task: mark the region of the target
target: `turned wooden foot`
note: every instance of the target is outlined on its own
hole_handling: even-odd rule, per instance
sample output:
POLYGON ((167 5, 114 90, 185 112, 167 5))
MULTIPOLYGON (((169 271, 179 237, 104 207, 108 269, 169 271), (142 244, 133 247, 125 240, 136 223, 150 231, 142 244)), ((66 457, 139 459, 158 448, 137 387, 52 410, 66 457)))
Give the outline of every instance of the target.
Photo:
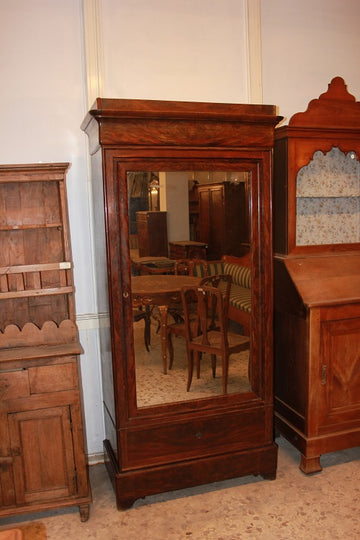
POLYGON ((265 480, 275 480, 276 478, 276 471, 271 471, 273 472, 265 473, 261 473, 261 477, 265 480))
POLYGON ((117 509, 120 510, 126 510, 132 507, 137 498, 132 498, 126 499, 122 498, 117 500, 117 509))
POLYGON ((90 505, 88 504, 82 504, 84 505, 79 505, 79 510, 81 522, 85 522, 89 519, 90 505))
POLYGON ((323 471, 322 470, 322 468, 320 464, 320 454, 319 456, 311 457, 307 457, 301 454, 301 459, 299 467, 301 471, 305 473, 306 474, 311 474, 319 472, 323 471))

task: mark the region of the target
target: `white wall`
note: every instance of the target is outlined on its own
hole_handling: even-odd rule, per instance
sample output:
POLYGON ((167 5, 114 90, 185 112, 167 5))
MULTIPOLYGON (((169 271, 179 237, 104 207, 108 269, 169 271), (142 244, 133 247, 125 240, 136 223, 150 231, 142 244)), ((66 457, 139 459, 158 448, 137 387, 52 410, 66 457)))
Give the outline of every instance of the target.
POLYGON ((289 118, 295 113, 306 110, 309 101, 327 90, 328 84, 336 76, 343 77, 350 93, 360 100, 360 70, 358 64, 358 52, 360 48, 360 4, 359 0, 261 0, 262 78, 264 103, 279 105, 279 114, 285 117, 284 123, 288 123, 289 118))
POLYGON ((89 179, 87 141, 79 126, 90 103, 100 92, 105 97, 172 99, 231 102, 261 101, 261 88, 266 103, 278 105, 280 114, 287 116, 306 108, 308 101, 326 90, 329 80, 337 75, 343 76, 351 92, 360 100, 360 74, 356 56, 360 43, 358 28, 360 4, 357 0, 261 0, 262 50, 257 32, 260 28, 257 9, 259 0, 70 0, 0 0, 0 32, 1 106, 0 163, 27 163, 41 161, 68 161, 73 163, 68 175, 68 195, 75 277, 77 310, 81 341, 85 351, 82 357, 82 367, 88 447, 89 454, 102 453, 103 427, 98 349, 98 328, 104 321, 98 313, 94 293, 94 262, 92 247, 91 193, 89 179), (84 33, 83 8, 85 13, 86 58, 83 47, 84 33), (261 59, 263 82, 261 86, 261 59))
POLYGON ((183 171, 173 172, 167 172, 160 172, 159 176, 160 186, 160 210, 167 211, 167 230, 168 242, 190 240, 190 232, 189 219, 185 219, 189 214, 189 192, 188 173, 183 171))
POLYGON ((15 0, 8 2, 0 0, 0 40, 1 104, 0 163, 72 162, 67 177, 67 189, 76 292, 76 307, 79 317, 80 337, 85 353, 81 358, 87 429, 88 451, 94 453, 101 450, 103 427, 98 357, 97 332, 87 320, 89 314, 96 314, 92 252, 88 169, 87 142, 79 127, 86 111, 85 100, 83 47, 82 32, 82 8, 80 0, 63 0, 59 2, 50 0, 15 0))
POLYGON ((107 97, 186 100, 197 101, 240 102, 249 100, 247 23, 246 14, 247 0, 140 0, 126 1, 102 0, 103 11, 102 30, 104 49, 104 92, 107 97))

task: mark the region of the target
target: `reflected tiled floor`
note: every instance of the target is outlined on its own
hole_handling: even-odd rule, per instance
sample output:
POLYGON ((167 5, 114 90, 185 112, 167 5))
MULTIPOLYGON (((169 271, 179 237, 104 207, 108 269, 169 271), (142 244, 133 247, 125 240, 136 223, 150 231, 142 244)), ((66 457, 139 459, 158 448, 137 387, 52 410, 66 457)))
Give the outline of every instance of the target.
POLYGON ((117 510, 111 484, 102 464, 89 468, 94 501, 91 508, 89 522, 80 523, 78 509, 74 508, 1 520, 1 526, 12 526, 29 520, 42 521, 46 526, 49 540, 83 540, 87 539, 112 540, 240 540, 244 539, 259 540, 298 540, 327 539, 356 540, 360 539, 360 448, 329 454, 322 457, 323 472, 308 477, 299 470, 299 453, 282 438, 278 438, 279 454, 277 480, 266 481, 258 477, 246 477, 148 497, 137 501, 131 509, 124 512, 117 510))
MULTIPOLYGON (((167 376, 163 372, 163 365, 160 334, 156 332, 156 326, 152 324, 151 344, 149 352, 145 349, 143 335, 143 321, 134 324, 134 331, 137 401, 138 407, 142 407, 174 402, 186 401, 222 395, 222 378, 221 361, 217 362, 216 378, 212 378, 210 356, 204 353, 201 365, 201 375, 199 379, 194 375, 190 391, 186 390, 188 373, 185 337, 173 337, 174 355, 174 363, 172 370, 168 369, 167 376)), ((229 365, 227 394, 247 392, 251 390, 248 376, 249 350, 231 355, 229 365)))

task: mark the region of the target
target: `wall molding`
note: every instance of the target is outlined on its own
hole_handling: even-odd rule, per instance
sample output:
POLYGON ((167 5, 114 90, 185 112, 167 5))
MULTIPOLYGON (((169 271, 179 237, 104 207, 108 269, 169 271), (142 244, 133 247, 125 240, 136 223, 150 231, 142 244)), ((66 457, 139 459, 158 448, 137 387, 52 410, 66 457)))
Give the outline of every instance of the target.
POLYGON ((77 325, 79 330, 88 330, 95 329, 106 328, 110 327, 110 318, 108 312, 104 312, 100 313, 94 313, 78 314, 76 318, 77 325))
MULTIPOLYGON (((102 23, 101 0, 82 0, 84 44, 85 52, 85 64, 87 107, 89 110, 96 98, 103 96, 104 74, 104 57, 102 23)), ((262 77, 261 23, 261 0, 244 0, 245 33, 246 45, 248 90, 249 102, 261 104, 263 100, 262 77)))
POLYGON ((87 108, 89 110, 97 97, 102 97, 103 93, 103 47, 101 6, 100 8, 101 0, 82 0, 83 22, 84 45, 85 53, 86 96, 87 102, 87 108))
POLYGON ((104 452, 98 452, 96 453, 89 454, 85 457, 87 457, 87 463, 90 467, 91 466, 104 463, 105 461, 105 459, 104 452))
POLYGON ((247 13, 248 54, 248 75, 249 85, 248 94, 249 92, 250 103, 263 104, 262 71, 262 55, 261 32, 261 0, 247 0, 247 5, 246 9, 247 13))

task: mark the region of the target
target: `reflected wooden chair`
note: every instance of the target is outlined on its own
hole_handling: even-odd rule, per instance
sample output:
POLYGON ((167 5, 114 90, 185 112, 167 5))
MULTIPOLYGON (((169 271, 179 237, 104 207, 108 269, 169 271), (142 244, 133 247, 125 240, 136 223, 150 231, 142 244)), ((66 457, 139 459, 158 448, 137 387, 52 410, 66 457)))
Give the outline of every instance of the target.
POLYGON ((229 362, 229 357, 233 354, 249 349, 250 343, 248 336, 239 335, 228 331, 228 299, 223 291, 218 287, 202 285, 197 287, 183 287, 182 292, 182 299, 185 322, 185 332, 188 362, 188 370, 187 391, 190 390, 193 375, 194 363, 194 356, 199 367, 203 353, 207 353, 211 356, 212 376, 216 377, 216 356, 221 357, 222 371, 222 393, 227 394, 227 389, 229 362), (193 318, 193 312, 194 298, 197 306, 195 324, 193 318), (208 321, 216 321, 216 325, 211 323, 208 321))
MULTIPOLYGON (((231 276, 226 274, 217 274, 219 275, 207 276, 200 281, 199 286, 206 286, 219 287, 224 296, 225 307, 225 311, 228 311, 230 289, 232 281, 231 276)), ((169 369, 172 369, 174 357, 174 350, 172 338, 173 335, 177 337, 180 336, 185 338, 186 333, 185 330, 185 323, 184 318, 183 307, 181 304, 181 316, 173 323, 168 325, 168 335, 169 365, 169 369)), ((191 317, 191 325, 195 324, 197 319, 196 314, 196 302, 194 302, 191 317)), ((216 323, 216 314, 213 310, 211 320, 209 320, 209 326, 214 327, 216 323)), ((198 362, 197 367, 198 378, 200 375, 200 365, 198 362)))
POLYGON ((176 259, 174 265, 174 271, 175 275, 192 275, 192 260, 188 259, 176 259))
MULTIPOLYGON (((201 274, 194 273, 195 268, 199 272, 205 272, 204 275, 207 275, 207 261, 198 259, 176 259, 174 266, 174 275, 188 275, 192 276, 201 274)), ((181 326, 184 322, 182 306, 180 302, 179 304, 171 304, 168 309, 168 314, 174 319, 175 329, 174 331, 175 333, 177 328, 180 328, 180 335, 184 335, 184 333, 181 334, 181 326)), ((169 369, 171 369, 173 361, 173 353, 172 342, 169 345, 170 356, 170 360, 169 369), (172 356, 170 355, 172 350, 172 356)))
POLYGON ((144 320, 144 343, 147 351, 149 352, 150 348, 151 334, 151 313, 149 305, 144 308, 141 306, 137 308, 133 308, 133 322, 139 322, 140 320, 144 320))
POLYGON ((203 277, 207 276, 208 270, 208 261, 201 259, 175 259, 174 273, 177 275, 189 275, 193 276, 203 277))

